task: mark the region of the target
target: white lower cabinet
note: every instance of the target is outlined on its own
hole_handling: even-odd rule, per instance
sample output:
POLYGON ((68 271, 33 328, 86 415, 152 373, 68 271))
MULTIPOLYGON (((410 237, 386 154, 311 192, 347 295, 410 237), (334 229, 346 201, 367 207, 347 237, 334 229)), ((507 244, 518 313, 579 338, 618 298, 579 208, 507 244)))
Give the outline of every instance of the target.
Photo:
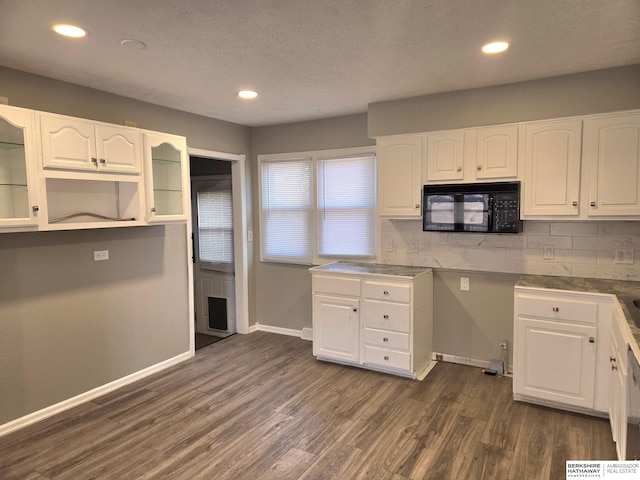
MULTIPOLYGON (((375 273, 349 273, 342 262, 311 269, 313 284, 313 352, 319 359, 345 363, 413 378, 420 377, 427 372, 432 362, 433 315, 432 310, 432 270, 413 267, 403 267, 410 275, 379 275, 375 273)), ((364 268, 375 272, 378 266, 372 265, 364 268)))
POLYGON ((620 322, 626 321, 621 311, 616 308, 616 316, 613 322, 609 358, 610 373, 609 384, 609 416, 613 439, 616 444, 616 448, 618 459, 622 460, 626 459, 627 414, 627 387, 629 367, 627 357, 627 344, 624 340, 624 336, 620 327, 620 322))
POLYGON ((608 398, 606 388, 601 387, 608 385, 608 365, 605 361, 609 352, 609 345, 612 305, 611 297, 516 287, 515 297, 514 360, 514 395, 515 399, 556 406, 560 408, 607 412, 608 398))

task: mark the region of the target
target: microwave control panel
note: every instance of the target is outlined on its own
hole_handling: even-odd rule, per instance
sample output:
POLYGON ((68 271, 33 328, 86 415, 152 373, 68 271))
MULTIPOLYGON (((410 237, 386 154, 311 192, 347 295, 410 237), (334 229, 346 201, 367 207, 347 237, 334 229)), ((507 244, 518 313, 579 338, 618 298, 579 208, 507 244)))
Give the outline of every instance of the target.
POLYGON ((493 200, 493 210, 494 214, 493 225, 493 232, 498 233, 516 233, 521 231, 518 192, 506 192, 504 193, 495 193, 493 200))

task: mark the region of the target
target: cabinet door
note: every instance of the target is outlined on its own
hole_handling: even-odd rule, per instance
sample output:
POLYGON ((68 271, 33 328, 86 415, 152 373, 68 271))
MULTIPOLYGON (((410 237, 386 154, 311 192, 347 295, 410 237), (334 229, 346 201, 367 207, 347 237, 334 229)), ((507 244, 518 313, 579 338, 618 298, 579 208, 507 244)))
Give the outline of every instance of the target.
POLYGON ((427 182, 442 181, 459 181, 463 180, 464 174, 463 170, 464 152, 464 131, 457 131, 455 132, 448 132, 428 134, 426 138, 426 167, 425 169, 427 182))
POLYGON ((313 355, 326 357, 332 359, 347 361, 357 363, 359 359, 359 300, 350 298, 319 295, 314 295, 313 316, 313 355))
POLYGON ((41 139, 42 143, 43 164, 44 168, 57 168, 75 170, 84 170, 95 171, 97 167, 97 161, 95 139, 95 127, 93 122, 61 116, 46 115, 42 114, 40 118, 41 139))
POLYGON ((140 131, 136 129, 129 129, 124 127, 112 126, 98 124, 95 126, 97 154, 99 166, 99 170, 106 172, 139 174, 142 154, 142 135, 140 131))
POLYGON ((150 132, 144 134, 144 144, 147 211, 146 220, 151 223, 163 223, 175 221, 186 221, 190 210, 189 176, 186 147, 186 138, 177 136, 150 132))
POLYGON ((584 147, 584 158, 587 169, 588 201, 588 216, 640 216, 640 114, 628 114, 594 118, 585 120, 584 147))
POLYGON ((32 226, 37 224, 36 213, 38 209, 37 200, 37 191, 34 173, 35 151, 33 147, 35 140, 34 132, 33 111, 11 107, 0 106, 0 227, 32 226))
POLYGON ((512 178, 517 177, 518 133, 517 125, 500 127, 477 129, 476 171, 476 179, 489 179, 512 178))
POLYGON ((423 142, 423 136, 412 136, 399 138, 379 139, 377 145, 379 168, 379 215, 415 217, 421 217, 421 206, 423 142))
POLYGON ((596 341, 597 327, 593 326, 567 324, 558 322, 518 318, 517 330, 516 367, 514 371, 514 393, 586 408, 592 408, 594 404, 594 393, 596 358, 596 341))
POLYGON ((523 193, 523 217, 532 216, 579 216, 579 201, 582 121, 574 120, 525 125, 524 130, 524 181, 522 185, 523 193))

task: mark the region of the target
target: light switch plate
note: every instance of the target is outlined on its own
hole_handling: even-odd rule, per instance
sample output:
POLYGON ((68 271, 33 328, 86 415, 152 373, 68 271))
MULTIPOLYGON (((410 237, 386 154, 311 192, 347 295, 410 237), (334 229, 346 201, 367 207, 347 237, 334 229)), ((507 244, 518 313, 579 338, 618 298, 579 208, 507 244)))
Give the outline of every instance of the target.
POLYGON ((460 280, 460 290, 465 291, 469 291, 470 287, 469 282, 469 278, 467 277, 461 277, 460 280))

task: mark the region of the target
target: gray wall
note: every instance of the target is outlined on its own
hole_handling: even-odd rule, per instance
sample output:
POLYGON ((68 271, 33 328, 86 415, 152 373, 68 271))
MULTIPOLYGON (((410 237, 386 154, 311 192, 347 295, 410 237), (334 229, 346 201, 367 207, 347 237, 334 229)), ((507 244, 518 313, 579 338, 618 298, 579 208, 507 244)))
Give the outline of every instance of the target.
MULTIPOLYGON (((172 225, 61 232, 0 233, 0 408, 0 424, 56 403, 188 351, 188 307, 187 246, 185 225, 172 225), (106 262, 93 262, 93 250, 109 250, 110 260, 106 262)), ((138 127, 186 136, 190 147, 234 153, 250 153, 250 128, 173 110, 102 92, 0 67, 0 95, 7 96, 11 105, 119 124, 127 120, 138 121, 138 127)), ((248 160, 247 169, 250 189, 251 164, 248 160)))
POLYGON ((501 340, 508 340, 508 365, 512 365, 513 329, 513 309, 514 287, 520 275, 477 272, 436 270, 434 274, 434 352, 480 360, 500 359, 501 352, 499 346, 501 340), (469 278, 470 290, 460 291, 460 277, 469 278))
MULTIPOLYGON (((350 116, 274 126, 252 128, 252 147, 254 168, 257 173, 257 154, 282 153, 375 145, 375 141, 367 137, 367 114, 360 114, 350 116)), ((255 302, 257 323, 265 325, 300 330, 306 327, 311 329, 311 276, 307 267, 279 264, 256 262, 255 266, 256 290, 255 302)), ((255 194, 253 207, 255 212, 254 233, 254 242, 255 258, 259 260, 258 198, 255 194)), ((258 175, 254 175, 253 192, 258 192, 258 175)))
POLYGON ((618 111, 640 108, 640 65, 635 65, 493 87, 466 90, 370 104, 368 111, 368 132, 371 137, 407 133, 423 132, 526 121, 618 111))

